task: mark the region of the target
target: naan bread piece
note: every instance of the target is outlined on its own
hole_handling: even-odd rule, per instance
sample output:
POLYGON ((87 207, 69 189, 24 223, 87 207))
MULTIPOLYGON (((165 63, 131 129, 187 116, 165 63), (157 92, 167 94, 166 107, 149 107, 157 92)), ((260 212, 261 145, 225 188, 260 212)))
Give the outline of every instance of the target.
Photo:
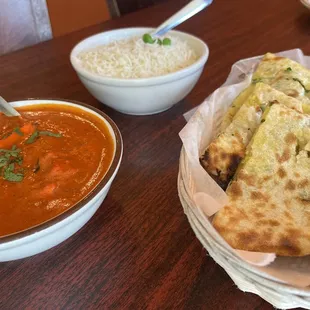
POLYGON ((310 103, 310 71, 298 63, 294 61, 287 58, 277 56, 271 53, 267 53, 259 64, 256 70, 253 75, 252 79, 253 83, 260 82, 268 84, 274 88, 285 93, 287 95, 295 98, 303 102, 304 104, 309 105, 310 103))
POLYGON ((246 156, 241 163, 233 180, 226 191, 230 202, 216 214, 213 223, 214 227, 233 248, 252 251, 275 253, 282 256, 302 256, 310 254, 310 126, 310 116, 295 111, 279 104, 273 104, 265 117, 264 113, 265 122, 261 124, 251 141, 246 152, 246 156))
POLYGON ((225 189, 233 176, 240 162, 245 155, 246 148, 254 133, 261 121, 263 113, 267 106, 273 103, 278 102, 298 111, 302 112, 302 103, 295 99, 285 95, 284 93, 278 91, 263 83, 257 83, 253 89, 252 92, 241 106, 228 127, 210 144, 200 159, 201 164, 204 168, 221 187, 225 189))
POLYGON ((305 113, 310 114, 310 70, 309 70, 298 63, 287 58, 277 56, 271 53, 267 53, 259 64, 256 71, 253 73, 252 84, 240 93, 229 108, 223 119, 220 131, 224 131, 229 125, 237 112, 252 92, 256 83, 262 82, 271 86, 277 90, 284 92, 287 95, 295 98, 303 102, 304 106, 303 109, 305 113))
POLYGON ((231 123, 234 117, 244 103, 253 92, 255 86, 256 85, 252 84, 250 86, 245 89, 236 97, 231 105, 228 109, 223 118, 220 128, 220 132, 223 132, 231 123))

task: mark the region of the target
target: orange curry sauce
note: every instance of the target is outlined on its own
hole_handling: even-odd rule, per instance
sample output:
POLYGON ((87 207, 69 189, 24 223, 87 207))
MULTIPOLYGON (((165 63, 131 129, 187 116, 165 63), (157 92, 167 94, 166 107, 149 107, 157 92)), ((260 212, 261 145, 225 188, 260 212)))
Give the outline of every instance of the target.
MULTIPOLYGON (((114 142, 106 125, 95 116, 78 108, 61 105, 46 104, 29 106, 18 109, 22 117, 7 117, 0 112, 0 149, 20 149, 18 156, 23 159, 19 163, 15 163, 13 172, 22 175, 22 181, 10 181, 4 177, 4 171, 8 166, 0 168, 0 237, 26 229, 59 215, 85 197, 99 182, 108 170, 114 155, 114 142), (29 139, 35 131, 42 132, 29 144, 29 139), (46 135, 46 131, 58 135, 58 137, 46 135)), ((6 160, 0 151, 0 159, 6 160)), ((14 156, 10 160, 15 161, 14 156)))

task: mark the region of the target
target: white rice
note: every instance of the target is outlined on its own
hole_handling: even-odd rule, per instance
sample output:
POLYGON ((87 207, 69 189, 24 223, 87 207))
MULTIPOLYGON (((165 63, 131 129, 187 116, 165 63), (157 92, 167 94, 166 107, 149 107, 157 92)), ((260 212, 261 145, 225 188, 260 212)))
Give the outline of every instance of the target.
POLYGON ((81 52, 77 55, 77 58, 84 69, 88 71, 102 76, 128 79, 153 77, 168 74, 180 70, 193 64, 199 57, 192 48, 185 42, 173 36, 167 36, 171 41, 171 45, 148 44, 144 43, 141 37, 135 37, 124 40, 115 41, 106 45, 102 45, 92 49, 81 52))

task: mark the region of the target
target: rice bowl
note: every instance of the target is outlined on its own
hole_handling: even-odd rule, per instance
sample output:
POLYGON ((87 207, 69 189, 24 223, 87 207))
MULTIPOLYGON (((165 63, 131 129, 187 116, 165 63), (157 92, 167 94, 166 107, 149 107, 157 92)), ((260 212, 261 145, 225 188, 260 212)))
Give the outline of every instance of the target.
POLYGON ((73 48, 70 57, 71 63, 83 84, 93 96, 101 102, 110 107, 125 114, 140 115, 145 115, 158 113, 168 109, 181 100, 193 89, 201 74, 209 54, 208 46, 201 40, 189 34, 177 31, 170 31, 169 35, 187 43, 195 52, 198 57, 196 61, 188 66, 175 72, 153 77, 143 78, 121 78, 102 76, 85 69, 81 64, 77 56, 80 53, 114 41, 140 36, 141 37, 146 33, 152 32, 153 28, 125 28, 105 32, 92 36, 82 41, 73 48))

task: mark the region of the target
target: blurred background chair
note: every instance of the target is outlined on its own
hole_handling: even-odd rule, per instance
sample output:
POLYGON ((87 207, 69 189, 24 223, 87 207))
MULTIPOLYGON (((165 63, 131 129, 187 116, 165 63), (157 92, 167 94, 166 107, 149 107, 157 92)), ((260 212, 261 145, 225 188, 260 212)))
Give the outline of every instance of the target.
POLYGON ((52 35, 47 9, 45 1, 15 0, 0 0, 0 55, 12 51, 22 48, 26 46, 35 44, 42 41, 50 39, 52 35))
POLYGON ((44 0, 47 4, 53 36, 57 37, 85 27, 103 22, 119 15, 119 13, 116 1, 112 0, 44 0))
POLYGON ((168 0, 0 0, 0 55, 14 51, 56 37, 81 29, 88 26, 100 23, 120 15, 126 14, 151 5, 166 1, 168 0))
MULTIPOLYGON (((140 9, 145 8, 152 5, 157 4, 168 1, 166 0, 114 0, 118 3, 117 4, 120 14, 125 14, 136 11, 136 10, 140 9)), ((173 0, 175 1, 177 0, 173 0)))

